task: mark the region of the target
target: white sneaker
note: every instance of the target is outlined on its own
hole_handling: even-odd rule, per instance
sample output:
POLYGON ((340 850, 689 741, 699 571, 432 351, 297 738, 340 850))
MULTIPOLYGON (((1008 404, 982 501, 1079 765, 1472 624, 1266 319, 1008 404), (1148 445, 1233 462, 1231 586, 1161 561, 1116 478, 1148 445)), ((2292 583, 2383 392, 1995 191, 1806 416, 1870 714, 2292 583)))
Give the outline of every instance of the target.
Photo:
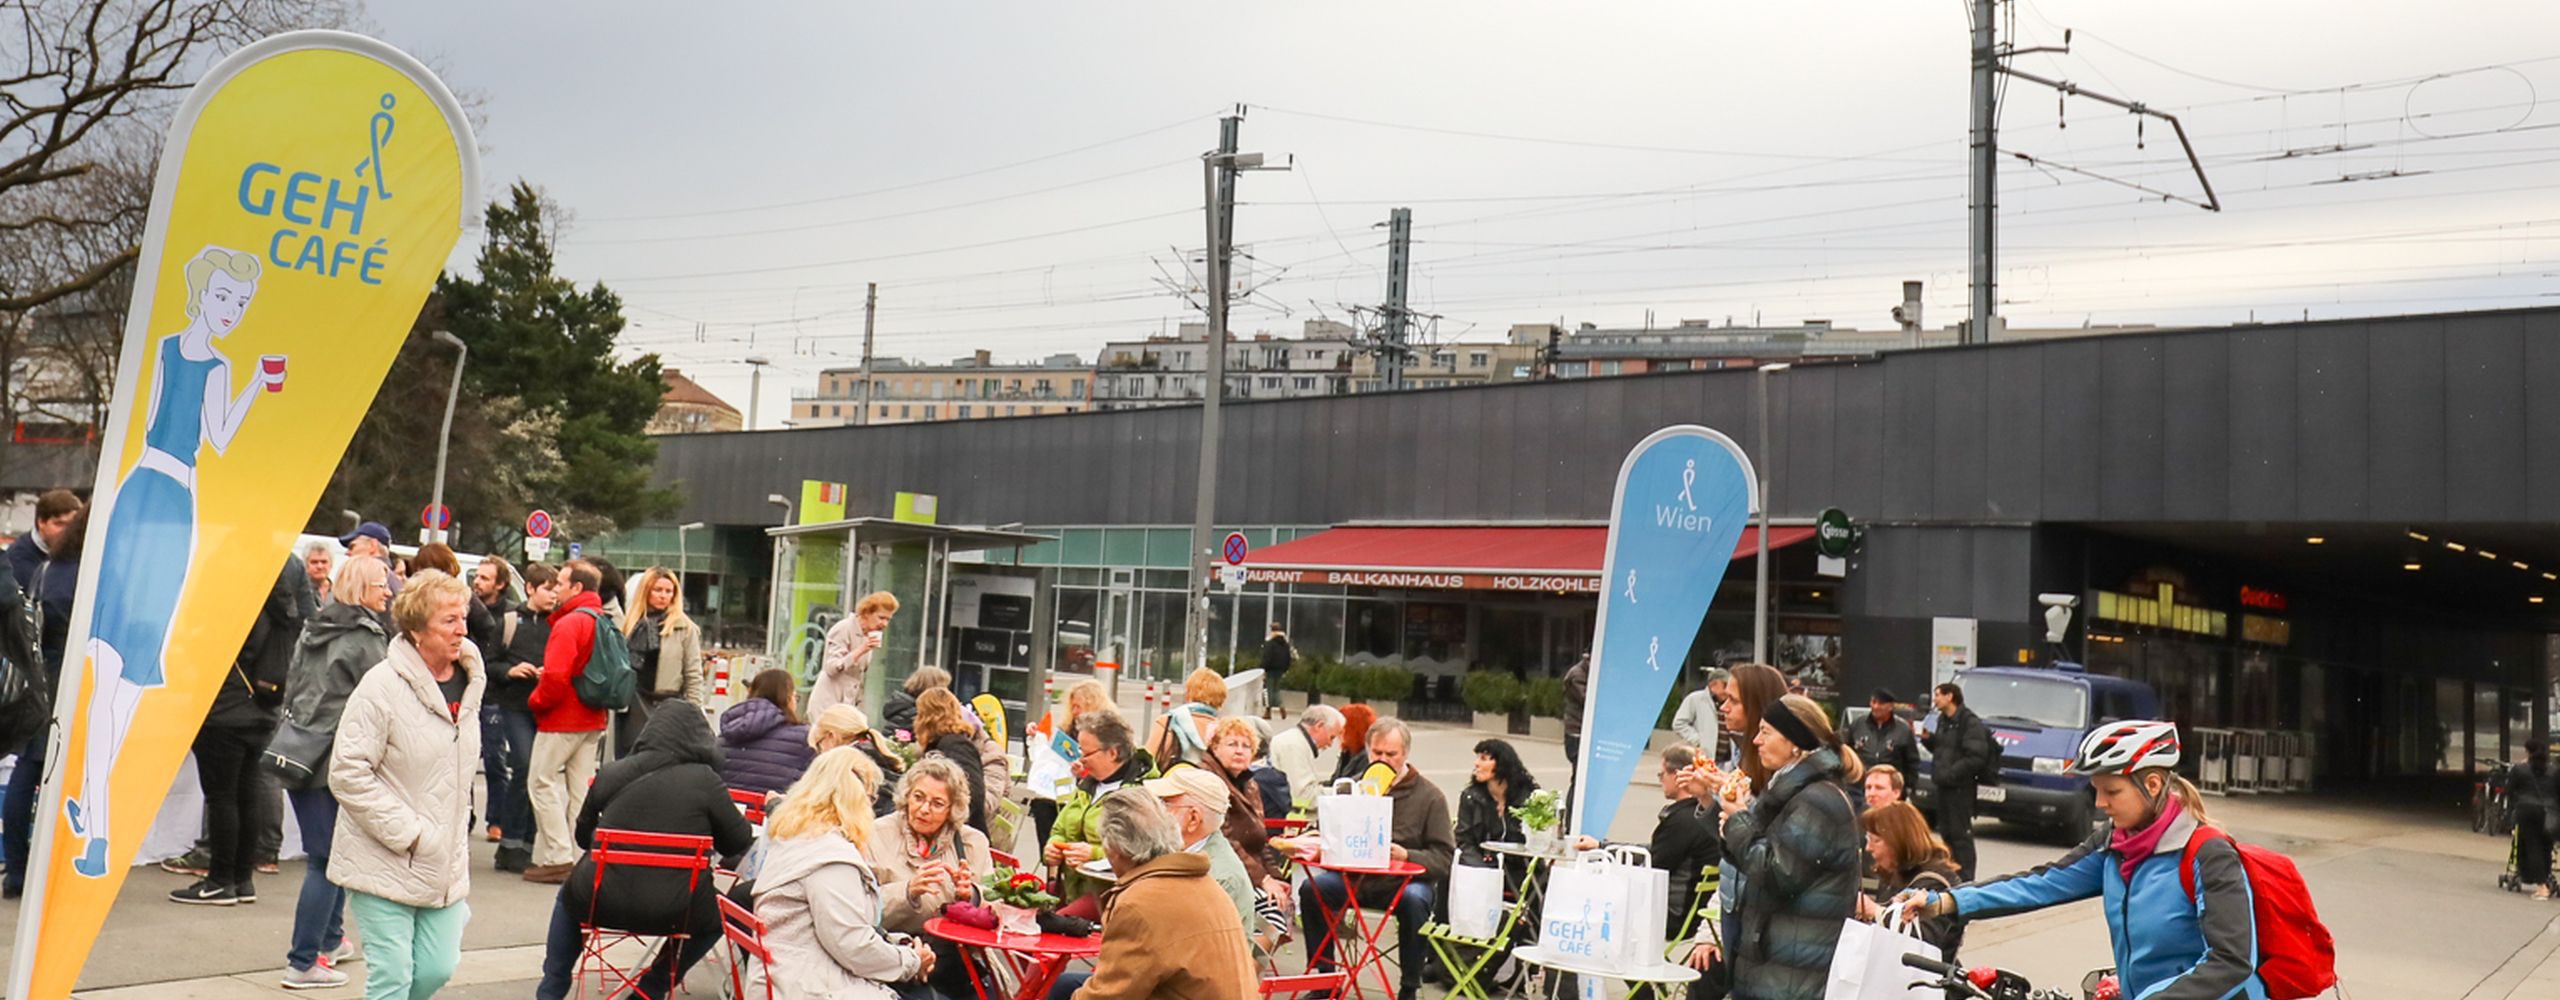
POLYGON ((332 967, 363 961, 363 956, 359 945, 354 940, 342 940, 341 945, 321 957, 320 963, 332 967))
POLYGON ((289 967, 284 973, 280 982, 281 987, 288 990, 328 989, 347 985, 351 979, 348 975, 322 963, 315 963, 309 969, 296 970, 289 967))

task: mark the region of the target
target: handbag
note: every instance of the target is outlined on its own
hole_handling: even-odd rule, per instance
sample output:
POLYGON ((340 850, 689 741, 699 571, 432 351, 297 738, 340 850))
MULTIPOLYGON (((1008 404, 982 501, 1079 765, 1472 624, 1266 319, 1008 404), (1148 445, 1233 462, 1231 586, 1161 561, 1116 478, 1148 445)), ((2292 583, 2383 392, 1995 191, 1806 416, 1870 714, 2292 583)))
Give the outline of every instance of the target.
POLYGON ((1334 792, 1317 797, 1317 830, 1325 864, 1348 868, 1385 869, 1391 865, 1393 802, 1385 796, 1366 794, 1351 779, 1337 779, 1334 792))
POLYGON ((1890 906, 1881 913, 1877 923, 1846 919, 1826 978, 1824 1000, 1903 1000, 1913 995, 1912 989, 1937 981, 1929 974, 1902 964, 1904 955, 1915 954, 1938 959, 1940 949, 1921 940, 1910 931, 1911 921, 1900 906, 1890 906))
POLYGON ((1503 898, 1504 873, 1502 868, 1457 864, 1450 868, 1450 901, 1448 925, 1453 932, 1461 936, 1479 939, 1491 939, 1498 929, 1506 909, 1503 898))
POLYGON ((326 768, 334 743, 334 733, 317 731, 288 718, 281 721, 260 758, 266 768, 279 776, 281 784, 290 789, 307 790, 322 787, 326 781, 326 768))

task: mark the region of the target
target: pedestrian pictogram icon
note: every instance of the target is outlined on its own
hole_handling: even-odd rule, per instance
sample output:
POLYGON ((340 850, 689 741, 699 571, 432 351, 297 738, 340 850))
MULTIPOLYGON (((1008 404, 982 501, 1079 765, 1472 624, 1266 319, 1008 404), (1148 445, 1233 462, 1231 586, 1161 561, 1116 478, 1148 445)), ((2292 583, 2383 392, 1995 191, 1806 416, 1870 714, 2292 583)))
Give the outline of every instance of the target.
POLYGON ((1231 566, 1243 565, 1249 550, 1249 544, 1245 536, 1239 532, 1231 532, 1225 538, 1223 548, 1223 556, 1226 563, 1231 566))

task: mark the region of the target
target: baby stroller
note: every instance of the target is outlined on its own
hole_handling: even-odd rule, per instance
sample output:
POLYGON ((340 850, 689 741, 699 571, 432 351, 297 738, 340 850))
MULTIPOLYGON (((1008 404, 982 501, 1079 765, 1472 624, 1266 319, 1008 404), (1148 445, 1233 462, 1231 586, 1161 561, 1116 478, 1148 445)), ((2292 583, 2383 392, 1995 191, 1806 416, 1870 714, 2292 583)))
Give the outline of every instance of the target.
MULTIPOLYGON (((2510 824, 2510 850, 2505 869, 2498 878, 2498 886, 2501 890, 2523 893, 2533 892, 2538 886, 2525 882, 2520 873, 2520 864, 2525 848, 2523 831, 2520 825, 2510 824)), ((2560 878, 2547 879, 2542 885, 2551 889, 2553 895, 2560 896, 2560 878)), ((2555 871, 2546 861, 2544 871, 2555 871)))

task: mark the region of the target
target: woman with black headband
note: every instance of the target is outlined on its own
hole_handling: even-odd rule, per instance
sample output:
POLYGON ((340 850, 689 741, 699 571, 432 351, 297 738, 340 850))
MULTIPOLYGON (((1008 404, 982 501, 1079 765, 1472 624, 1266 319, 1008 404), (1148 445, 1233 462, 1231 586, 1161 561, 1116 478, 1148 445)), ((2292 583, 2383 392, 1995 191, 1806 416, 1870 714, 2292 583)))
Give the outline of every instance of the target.
MULTIPOLYGON (((1724 794, 1726 851, 1720 891, 1732 894, 1734 916, 1725 937, 1732 996, 1738 1000, 1820 1000, 1844 921, 1854 916, 1859 889, 1862 843, 1851 792, 1864 770, 1853 752, 1844 746, 1817 703, 1791 694, 1772 704, 1746 742, 1771 775, 1763 788, 1753 789, 1747 776, 1736 774, 1724 794)), ((1690 963, 1705 969, 1716 956, 1715 946, 1702 944, 1691 954, 1690 963)))

